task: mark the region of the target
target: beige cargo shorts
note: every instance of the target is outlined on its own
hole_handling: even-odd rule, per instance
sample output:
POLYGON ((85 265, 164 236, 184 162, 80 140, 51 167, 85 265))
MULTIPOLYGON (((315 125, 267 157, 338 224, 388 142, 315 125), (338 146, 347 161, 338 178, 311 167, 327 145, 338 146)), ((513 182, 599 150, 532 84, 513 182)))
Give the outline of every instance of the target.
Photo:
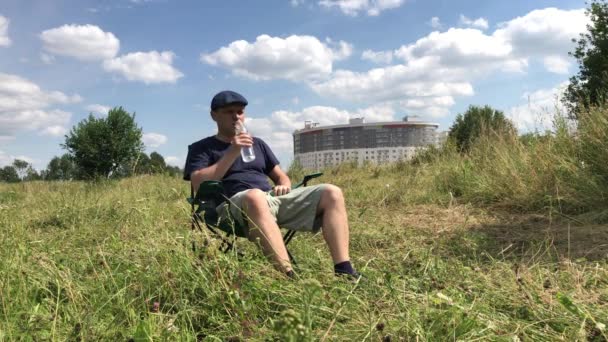
MULTIPOLYGON (((291 230, 300 231, 318 231, 321 227, 321 220, 316 215, 318 204, 325 186, 324 184, 301 187, 292 190, 287 194, 275 197, 272 191, 266 193, 266 199, 272 215, 273 215, 279 227, 291 230)), ((244 218, 243 203, 244 195, 250 190, 245 190, 234 195, 228 200, 217 207, 218 212, 221 220, 234 220, 235 224, 235 233, 239 236, 248 236, 248 226, 244 218)))

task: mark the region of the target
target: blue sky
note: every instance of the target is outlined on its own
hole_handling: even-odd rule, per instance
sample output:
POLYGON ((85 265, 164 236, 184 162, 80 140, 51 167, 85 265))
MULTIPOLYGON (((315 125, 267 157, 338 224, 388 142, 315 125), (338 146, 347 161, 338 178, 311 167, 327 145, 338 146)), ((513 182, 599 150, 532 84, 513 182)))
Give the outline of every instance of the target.
POLYGON ((0 3, 0 166, 10 164, 14 158, 25 159, 41 170, 53 156, 66 152, 59 147, 70 128, 91 113, 102 117, 109 107, 122 106, 129 112, 136 112, 136 120, 143 129, 147 152, 158 151, 171 163, 183 167, 187 145, 215 132, 215 125, 208 115, 210 98, 219 90, 232 89, 242 94, 251 102, 247 109, 249 130, 269 143, 286 168, 292 160, 291 133, 309 119, 324 124, 346 123, 349 117, 365 117, 367 122, 397 120, 408 114, 439 123, 441 130, 447 130, 456 116, 470 105, 490 105, 505 112, 522 131, 550 128, 549 115, 566 81, 577 72, 577 64, 567 54, 574 48, 571 40, 585 30, 584 0, 565 1, 333 0, 198 1, 187 0, 5 0, 0 3))

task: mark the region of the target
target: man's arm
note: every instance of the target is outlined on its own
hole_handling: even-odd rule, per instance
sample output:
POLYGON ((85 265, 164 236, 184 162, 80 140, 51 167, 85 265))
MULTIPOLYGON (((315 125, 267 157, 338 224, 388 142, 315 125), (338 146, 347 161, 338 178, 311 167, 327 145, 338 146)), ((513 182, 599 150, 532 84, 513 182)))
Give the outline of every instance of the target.
POLYGON ((190 175, 191 185, 195 192, 196 192, 203 181, 213 180, 217 181, 221 180, 237 158, 240 157, 240 152, 242 147, 248 147, 253 145, 252 137, 247 133, 241 133, 232 137, 231 145, 223 156, 214 164, 204 168, 194 171, 190 175))
POLYGON ((275 184, 274 191, 277 196, 283 195, 289 193, 291 189, 291 182, 287 174, 282 170, 278 164, 274 166, 274 167, 269 174, 269 176, 275 184))
POLYGON ((226 154, 214 164, 205 168, 197 170, 192 172, 190 176, 191 180, 191 185, 196 192, 202 182, 210 180, 214 180, 218 181, 222 179, 228 170, 234 162, 240 155, 240 146, 231 145, 226 154))

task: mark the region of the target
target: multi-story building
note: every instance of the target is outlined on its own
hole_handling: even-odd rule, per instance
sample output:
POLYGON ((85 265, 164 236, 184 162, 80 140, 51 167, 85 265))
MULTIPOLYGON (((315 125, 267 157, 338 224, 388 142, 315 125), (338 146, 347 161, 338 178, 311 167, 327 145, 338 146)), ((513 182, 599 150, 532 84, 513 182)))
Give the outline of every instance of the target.
POLYGON ((430 145, 438 145, 440 136, 437 132, 439 124, 420 121, 411 117, 405 117, 402 121, 365 123, 363 118, 350 119, 348 124, 327 126, 320 126, 316 123, 307 121, 303 129, 297 130, 293 133, 294 157, 306 169, 316 170, 345 162, 356 162, 360 165, 367 161, 374 163, 385 163, 394 162, 402 159, 406 160, 412 158, 417 149, 430 145))

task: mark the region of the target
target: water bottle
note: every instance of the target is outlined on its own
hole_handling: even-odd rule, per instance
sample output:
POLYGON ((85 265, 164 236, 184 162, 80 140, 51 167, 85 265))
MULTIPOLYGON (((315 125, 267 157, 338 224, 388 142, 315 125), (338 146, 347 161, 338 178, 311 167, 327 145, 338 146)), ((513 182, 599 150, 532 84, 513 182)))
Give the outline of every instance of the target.
MULTIPOLYGON (((242 147, 241 150, 241 154, 243 162, 247 163, 252 161, 255 160, 255 156, 253 146, 249 146, 251 147, 242 147)), ((236 134, 244 133, 248 132, 243 122, 239 121, 238 121, 236 125, 236 134)))

